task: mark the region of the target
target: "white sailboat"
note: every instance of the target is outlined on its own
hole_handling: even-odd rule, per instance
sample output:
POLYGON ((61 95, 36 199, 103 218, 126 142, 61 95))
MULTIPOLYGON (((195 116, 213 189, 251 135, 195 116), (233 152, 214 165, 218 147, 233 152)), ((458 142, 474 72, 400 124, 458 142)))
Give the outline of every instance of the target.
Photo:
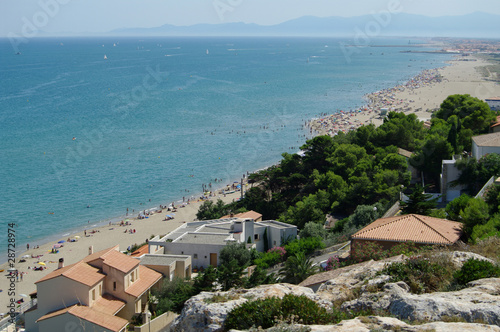
POLYGON ((209 54, 209 50, 207 48, 206 52, 207 56, 209 54))
POLYGON ((104 55, 104 60, 107 60, 108 59, 106 55, 104 55))

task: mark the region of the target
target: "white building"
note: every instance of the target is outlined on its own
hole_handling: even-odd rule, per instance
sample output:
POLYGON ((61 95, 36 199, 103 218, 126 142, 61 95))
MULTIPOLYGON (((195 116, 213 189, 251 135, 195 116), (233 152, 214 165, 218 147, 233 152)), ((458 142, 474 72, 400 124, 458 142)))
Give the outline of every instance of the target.
POLYGON ((268 248, 279 246, 288 238, 295 238, 297 235, 297 227, 292 225, 276 221, 267 221, 255 222, 251 219, 227 218, 215 220, 190 222, 182 225, 172 232, 162 238, 158 236, 149 241, 149 254, 187 255, 191 256, 193 266, 206 268, 210 265, 215 266, 219 265, 219 254, 221 249, 230 242, 245 243, 249 246, 255 247, 258 251, 263 252, 265 247, 265 238, 267 238, 268 248))
POLYGON ((500 132, 476 136, 472 137, 472 156, 478 160, 483 156, 490 153, 500 153, 500 132))
POLYGON ((491 110, 495 111, 500 110, 500 98, 496 97, 497 98, 491 98, 485 99, 485 101, 489 106, 491 110))

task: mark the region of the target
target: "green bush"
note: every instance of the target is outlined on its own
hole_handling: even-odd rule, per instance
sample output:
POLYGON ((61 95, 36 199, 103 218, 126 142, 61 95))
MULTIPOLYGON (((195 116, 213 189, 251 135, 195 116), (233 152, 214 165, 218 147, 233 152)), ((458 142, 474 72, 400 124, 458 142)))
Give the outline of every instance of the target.
POLYGON ((275 265, 281 262, 282 261, 282 257, 280 253, 276 251, 269 251, 265 253, 260 257, 254 260, 254 264, 260 267, 261 268, 266 269, 275 265))
POLYGON ((330 312, 325 309, 312 300, 303 295, 299 296, 291 294, 287 294, 282 299, 273 297, 246 302, 232 310, 228 315, 225 322, 224 329, 227 331, 231 329, 245 330, 254 327, 270 328, 277 323, 277 319, 286 320, 293 315, 304 324, 308 325, 313 324, 319 324, 323 325, 339 321, 342 315, 336 312, 330 312))
POLYGON ((496 277, 500 277, 500 267, 495 265, 488 261, 473 259, 475 258, 471 258, 464 263, 461 269, 455 272, 453 276, 457 284, 464 286, 469 282, 475 280, 485 278, 496 277))
POLYGON ((448 286, 452 278, 452 272, 449 267, 437 262, 433 262, 428 259, 421 257, 411 258, 403 262, 392 263, 384 268, 381 273, 391 276, 391 282, 403 281, 409 285, 412 292, 415 293, 425 293, 432 292, 444 289, 448 286))
POLYGON ((285 249, 288 257, 296 256, 294 255, 299 252, 303 252, 307 255, 312 253, 318 249, 322 249, 325 247, 321 239, 316 237, 309 237, 307 238, 297 239, 289 243, 290 244, 285 245, 285 249))

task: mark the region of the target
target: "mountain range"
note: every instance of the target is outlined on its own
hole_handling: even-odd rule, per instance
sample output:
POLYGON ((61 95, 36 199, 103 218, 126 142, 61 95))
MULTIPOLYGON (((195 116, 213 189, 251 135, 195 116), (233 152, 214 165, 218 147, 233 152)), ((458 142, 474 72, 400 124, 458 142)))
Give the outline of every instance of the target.
POLYGON ((433 17, 403 13, 378 12, 373 14, 348 18, 344 17, 321 17, 305 16, 274 25, 264 25, 241 23, 199 24, 188 26, 178 26, 166 24, 158 27, 146 28, 126 28, 111 30, 107 35, 132 36, 309 36, 352 37, 365 35, 369 37, 384 36, 450 37, 500 38, 500 15, 477 12, 465 15, 433 17))

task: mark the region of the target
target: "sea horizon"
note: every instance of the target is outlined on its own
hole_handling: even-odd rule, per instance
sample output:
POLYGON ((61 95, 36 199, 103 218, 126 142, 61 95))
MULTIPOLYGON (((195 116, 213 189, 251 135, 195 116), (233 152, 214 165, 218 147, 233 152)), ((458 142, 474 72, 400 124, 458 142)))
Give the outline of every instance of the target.
POLYGON ((241 178, 244 174, 276 164, 284 152, 295 153, 311 134, 304 124, 321 114, 331 114, 341 110, 354 110, 366 104, 364 95, 403 83, 423 70, 443 67, 452 55, 402 53, 409 38, 374 39, 374 44, 395 43, 401 47, 356 47, 348 60, 341 46, 349 43, 348 39, 301 37, 204 37, 90 37, 50 37, 33 39, 20 46, 20 54, 15 54, 8 40, 0 38, 0 53, 5 60, 0 69, 5 85, 0 93, 1 147, 0 183, 6 192, 3 208, 6 223, 17 222, 17 251, 23 252, 28 242, 32 246, 126 217, 126 208, 132 218, 140 211, 202 194, 202 184, 220 188, 241 178))

